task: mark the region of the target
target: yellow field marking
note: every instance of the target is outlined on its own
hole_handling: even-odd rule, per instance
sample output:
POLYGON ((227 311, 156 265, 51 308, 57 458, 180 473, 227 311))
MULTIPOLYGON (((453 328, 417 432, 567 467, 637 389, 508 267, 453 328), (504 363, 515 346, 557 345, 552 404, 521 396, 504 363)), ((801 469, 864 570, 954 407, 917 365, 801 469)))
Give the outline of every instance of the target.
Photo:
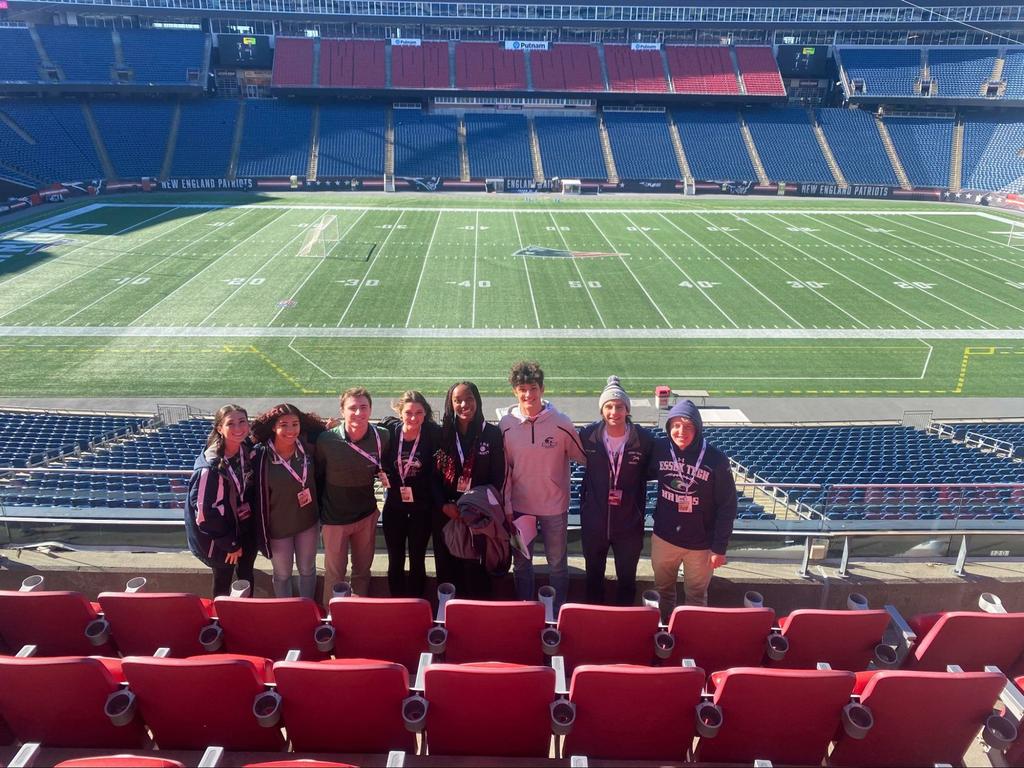
POLYGON ((318 390, 310 390, 303 386, 296 377, 276 363, 273 359, 256 347, 250 344, 249 349, 251 353, 255 354, 283 378, 293 386, 301 393, 305 395, 319 395, 323 393, 318 390))
POLYGON ((992 356, 996 354, 996 347, 965 347, 961 362, 959 373, 956 385, 953 390, 953 394, 962 394, 964 387, 971 355, 977 355, 992 356))

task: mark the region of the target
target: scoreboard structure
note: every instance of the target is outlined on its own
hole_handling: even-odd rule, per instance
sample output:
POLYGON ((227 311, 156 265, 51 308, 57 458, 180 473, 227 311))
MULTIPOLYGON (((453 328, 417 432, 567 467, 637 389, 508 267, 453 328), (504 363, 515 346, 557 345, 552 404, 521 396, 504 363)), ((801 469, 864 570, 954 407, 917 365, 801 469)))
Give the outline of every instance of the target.
POLYGON ((249 34, 217 34, 220 65, 224 67, 232 67, 262 69, 269 69, 272 65, 273 56, 269 36, 249 34))
POLYGON ((782 78, 819 79, 828 78, 828 57, 829 45, 781 45, 778 47, 777 60, 782 78))

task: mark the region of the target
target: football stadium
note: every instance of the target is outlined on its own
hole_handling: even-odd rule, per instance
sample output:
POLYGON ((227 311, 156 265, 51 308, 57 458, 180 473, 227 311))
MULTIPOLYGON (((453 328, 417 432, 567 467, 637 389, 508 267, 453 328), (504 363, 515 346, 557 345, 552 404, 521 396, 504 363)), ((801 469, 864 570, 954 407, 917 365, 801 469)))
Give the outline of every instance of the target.
POLYGON ((667 765, 1024 766, 1024 52, 1024 6, 958 0, 622 1, 612 5, 373 0, 0 0, 0 766, 662 766, 667 765))

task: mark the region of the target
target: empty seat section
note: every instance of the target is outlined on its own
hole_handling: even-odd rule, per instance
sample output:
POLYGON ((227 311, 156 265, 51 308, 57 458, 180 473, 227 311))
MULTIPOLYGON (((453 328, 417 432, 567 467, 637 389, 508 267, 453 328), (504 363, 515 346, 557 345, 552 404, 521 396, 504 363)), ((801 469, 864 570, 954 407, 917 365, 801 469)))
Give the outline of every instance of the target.
POLYGON ((203 88, 206 83, 199 77, 203 69, 206 41, 206 35, 197 31, 146 29, 121 29, 119 32, 125 65, 132 71, 132 81, 136 84, 177 84, 190 83, 203 88))
POLYGON ((439 176, 445 178, 459 178, 460 173, 457 131, 458 125, 457 118, 451 115, 423 113, 419 110, 400 109, 394 111, 395 173, 400 176, 439 176))
POLYGON ((770 95, 785 96, 786 92, 776 60, 770 47, 736 46, 735 51, 740 73, 742 75, 747 94, 756 95, 770 95))
POLYGON ((205 649, 200 640, 200 633, 212 623, 212 602, 193 594, 181 593, 155 593, 103 592, 98 597, 105 619, 109 622, 120 652, 125 655, 151 656, 160 648, 168 648, 172 657, 187 657, 204 653, 205 649))
POLYGON ((624 45, 605 45, 604 49, 610 90, 632 92, 668 92, 668 83, 665 78, 664 67, 660 51, 635 51, 624 45))
POLYGON ((171 176, 224 176, 227 171, 239 108, 238 100, 196 100, 182 103, 178 130, 171 170, 171 176))
POLYGON ((983 87, 990 80, 998 50, 990 48, 944 48, 928 48, 928 58, 929 74, 936 84, 938 90, 932 95, 944 98, 977 98, 981 95, 983 87))
POLYGON ((1008 48, 1004 57, 1004 65, 1002 76, 1006 83, 1006 88, 1003 98, 1017 100, 1024 99, 1024 48, 1020 47, 1008 48))
MULTIPOLYGON (((310 38, 292 38, 276 37, 272 81, 275 86, 311 86, 313 81, 314 40, 310 38)), ((323 40, 321 44, 322 57, 324 44, 334 41, 323 40)), ((321 76, 321 85, 329 85, 325 83, 321 76)), ((321 67, 323 61, 321 57, 321 67)))
POLYGON ((550 90, 563 91, 605 91, 599 56, 596 48, 591 45, 553 45, 549 50, 535 50, 530 52, 530 56, 533 88, 537 91, 550 90))
POLYGON ((40 68, 42 64, 28 28, 8 27, 0 27, 0 81, 8 83, 17 82, 35 82, 41 79, 40 68))
POLYGON ((174 106, 167 104, 116 104, 94 103, 91 108, 109 157, 119 178, 159 177, 164 159, 174 106))
POLYGON ((381 176, 384 172, 385 135, 385 109, 377 105, 363 105, 325 104, 320 106, 318 177, 339 176, 381 176))
POLYGON ((88 447, 94 442, 109 439, 119 434, 127 434, 138 429, 146 422, 145 418, 124 416, 78 415, 25 411, 0 411, 0 467, 17 467, 55 457, 62 453, 88 447))
POLYGON ((727 48, 718 46, 666 46, 665 50, 675 92, 680 93, 740 94, 737 77, 727 48))
POLYGON ((607 176, 598 131, 596 118, 573 116, 569 117, 537 116, 534 121, 540 147, 543 165, 546 175, 552 177, 604 180, 607 176))
POLYGON ((37 31, 50 60, 61 70, 64 82, 110 83, 114 80, 115 57, 111 30, 104 28, 57 26, 38 26, 37 31))
POLYGON ((890 134, 894 146, 912 185, 923 187, 947 187, 949 183, 949 173, 953 131, 953 119, 948 117, 935 118, 885 116, 883 119, 890 134))
POLYGON ((682 144, 694 178, 704 180, 728 180, 737 181, 756 180, 757 176, 745 144, 735 110, 704 108, 677 108, 673 112, 682 144))
POLYGON ((526 90, 526 82, 524 53, 520 51, 506 50, 502 45, 491 43, 460 43, 456 48, 456 86, 462 89, 488 90, 495 89, 526 90))
POLYGON ((429 603, 424 599, 401 598, 371 598, 349 597, 332 599, 329 606, 332 625, 336 630, 333 653, 336 658, 373 658, 402 664, 411 673, 415 673, 421 653, 428 651, 427 635, 434 622, 429 603))
POLYGON ((392 64, 392 88, 429 88, 433 89, 450 87, 450 69, 448 43, 443 42, 422 42, 420 46, 391 46, 392 64))
POLYGON ((837 162, 848 182, 897 186, 899 183, 880 136, 875 119, 869 112, 859 109, 831 108, 816 109, 817 118, 837 162))
POLYGON ((749 108, 744 115, 766 172, 771 180, 787 181, 833 183, 834 179, 819 145, 805 110, 797 107, 780 108, 749 108))
POLYGON ((659 628, 659 610, 653 607, 619 607, 566 604, 559 610, 557 628, 561 635, 558 653, 564 658, 567 674, 583 664, 618 664, 651 665, 655 657, 655 636, 659 628))
POLYGON ((469 156, 470 172, 472 178, 497 177, 520 177, 533 178, 533 169, 530 151, 528 126, 525 116, 516 114, 511 115, 493 114, 465 114, 467 152, 469 156))
POLYGON ((299 650, 301 659, 315 661, 325 658, 326 654, 318 649, 314 634, 323 623, 321 611, 317 603, 307 598, 276 598, 255 600, 250 598, 217 597, 214 602, 214 609, 223 632, 224 647, 229 653, 263 657, 278 661, 284 660, 290 650, 299 650))
POLYGON ((293 174, 304 175, 308 169, 311 134, 311 108, 304 104, 286 104, 272 100, 248 100, 245 104, 245 120, 237 170, 237 176, 285 176, 293 174))
POLYGON ((858 79, 863 80, 866 86, 865 93, 874 96, 904 96, 911 97, 916 95, 914 87, 921 74, 921 49, 910 47, 899 48, 877 47, 840 47, 838 52, 852 90, 852 81, 858 79))
POLYGON ((668 131, 668 124, 664 113, 630 112, 604 112, 604 119, 620 179, 678 179, 682 177, 668 131))
POLYGON ((86 180, 104 177, 103 171, 79 105, 72 103, 58 103, 5 101, 0 103, 0 109, 36 142, 31 145, 0 121, 0 161, 19 171, 46 182, 86 180))
POLYGON ((321 39, 319 69, 321 87, 357 88, 385 88, 385 45, 383 41, 321 39))
MULTIPOLYGON (((1019 193, 1024 191, 1024 160, 1020 153, 1024 143, 1024 121, 1010 120, 1004 117, 991 117, 978 115, 964 120, 962 187, 968 189, 1014 192, 1019 193)), ((993 437, 1004 439, 998 434, 992 433, 993 437)))

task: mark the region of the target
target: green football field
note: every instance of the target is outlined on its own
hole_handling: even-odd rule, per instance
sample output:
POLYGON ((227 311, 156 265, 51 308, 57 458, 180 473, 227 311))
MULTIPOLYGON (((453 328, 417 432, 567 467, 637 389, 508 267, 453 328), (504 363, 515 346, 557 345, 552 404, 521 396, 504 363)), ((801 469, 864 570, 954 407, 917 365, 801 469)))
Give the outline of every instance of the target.
POLYGON ((619 374, 630 389, 641 393, 661 384, 725 395, 888 395, 1018 396, 1024 366, 1024 227, 1007 212, 938 204, 774 199, 582 198, 570 201, 472 196, 370 196, 339 193, 240 198, 157 195, 112 198, 2 226, 0 241, 0 396, 258 396, 327 395, 359 383, 385 395, 413 387, 438 394, 456 379, 473 378, 485 392, 505 392, 508 366, 519 358, 537 358, 547 371, 550 394, 598 393, 609 373, 619 374))

